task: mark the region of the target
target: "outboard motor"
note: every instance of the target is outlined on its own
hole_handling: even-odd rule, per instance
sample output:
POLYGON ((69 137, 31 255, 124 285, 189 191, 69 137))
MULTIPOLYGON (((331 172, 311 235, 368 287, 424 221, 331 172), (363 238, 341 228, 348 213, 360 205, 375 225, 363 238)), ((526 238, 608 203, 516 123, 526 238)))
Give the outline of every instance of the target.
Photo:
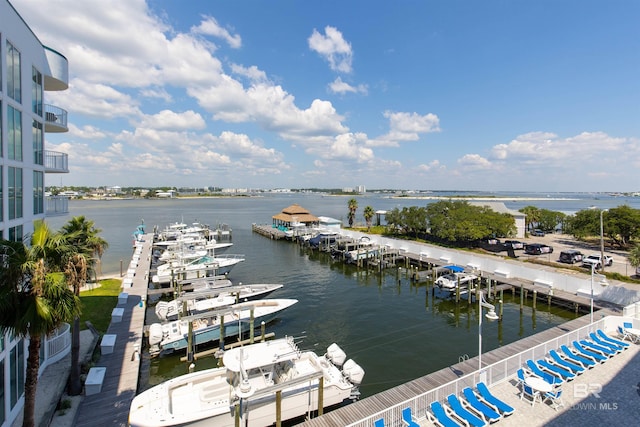
POLYGON ((155 323, 150 325, 149 330, 149 345, 152 346, 157 346, 162 341, 163 337, 163 332, 162 325, 158 323, 155 323))
POLYGON ((352 384, 356 385, 360 385, 363 379, 365 372, 353 359, 349 359, 344 364, 342 372, 345 378, 349 379, 352 384))
POLYGON ((342 366, 346 359, 346 354, 336 343, 332 343, 327 349, 326 357, 335 365, 338 367, 342 366))

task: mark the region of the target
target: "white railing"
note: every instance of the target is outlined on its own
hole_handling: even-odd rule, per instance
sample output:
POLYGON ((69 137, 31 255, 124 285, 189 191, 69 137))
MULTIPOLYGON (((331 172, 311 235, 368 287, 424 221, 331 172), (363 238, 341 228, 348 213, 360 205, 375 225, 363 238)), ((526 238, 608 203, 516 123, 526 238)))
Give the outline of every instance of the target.
POLYGON ((483 382, 490 386, 506 381, 516 374, 517 370, 524 366, 525 362, 529 359, 537 360, 545 357, 550 350, 558 350, 563 344, 571 347, 574 340, 584 339, 589 333, 601 328, 611 335, 616 335, 613 331, 625 321, 633 321, 635 327, 640 326, 640 321, 625 317, 609 316, 543 343, 488 366, 484 370, 471 373, 412 398, 381 411, 349 425, 346 427, 371 427, 377 419, 384 418, 386 426, 402 426, 402 410, 407 407, 411 407, 412 413, 419 419, 424 419, 427 409, 433 401, 445 401, 449 394, 460 395, 465 387, 473 387, 479 382, 483 382))
POLYGON ((47 337, 45 358, 41 365, 41 371, 45 367, 56 362, 61 359, 67 354, 69 353, 71 346, 70 324, 64 323, 53 333, 47 337))

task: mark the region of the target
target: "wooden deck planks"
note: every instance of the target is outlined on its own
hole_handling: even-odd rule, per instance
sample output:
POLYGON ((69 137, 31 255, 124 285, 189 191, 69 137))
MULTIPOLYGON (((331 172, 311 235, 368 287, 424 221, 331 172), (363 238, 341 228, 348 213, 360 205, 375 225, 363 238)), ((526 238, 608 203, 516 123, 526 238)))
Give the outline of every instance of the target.
POLYGON ((117 335, 113 353, 102 355, 95 365, 107 368, 101 392, 93 395, 85 396, 80 405, 74 425, 78 427, 109 426, 126 426, 131 402, 136 393, 140 367, 140 359, 139 355, 142 348, 143 331, 145 316, 145 304, 140 304, 146 297, 153 235, 147 233, 142 249, 131 287, 122 290, 128 294, 127 303, 118 306, 124 308, 124 314, 121 322, 111 322, 107 333, 117 335))

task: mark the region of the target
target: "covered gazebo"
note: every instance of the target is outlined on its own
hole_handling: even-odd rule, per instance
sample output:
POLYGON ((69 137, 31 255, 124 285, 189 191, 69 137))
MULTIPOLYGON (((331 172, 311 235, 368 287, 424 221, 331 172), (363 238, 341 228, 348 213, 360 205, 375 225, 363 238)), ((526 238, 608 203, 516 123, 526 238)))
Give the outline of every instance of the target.
POLYGON ((311 214, 309 211, 297 204, 294 204, 282 210, 282 212, 272 217, 273 225, 274 228, 284 228, 288 229, 297 226, 317 226, 319 222, 319 218, 311 214))

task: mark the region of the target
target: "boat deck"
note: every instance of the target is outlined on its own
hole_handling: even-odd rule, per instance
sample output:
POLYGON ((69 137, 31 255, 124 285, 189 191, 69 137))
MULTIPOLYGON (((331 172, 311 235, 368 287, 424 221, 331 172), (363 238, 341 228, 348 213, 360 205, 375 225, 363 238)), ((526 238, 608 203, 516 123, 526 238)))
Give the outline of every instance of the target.
POLYGON ((126 426, 131 402, 136 393, 141 362, 140 353, 142 347, 143 329, 145 317, 144 299, 146 299, 153 234, 146 234, 144 240, 131 286, 122 291, 128 294, 126 304, 117 305, 123 309, 122 321, 116 322, 112 321, 106 333, 116 335, 115 346, 112 353, 101 355, 99 360, 95 363, 95 367, 107 367, 100 393, 85 396, 79 408, 74 425, 78 427, 111 426, 126 426))

